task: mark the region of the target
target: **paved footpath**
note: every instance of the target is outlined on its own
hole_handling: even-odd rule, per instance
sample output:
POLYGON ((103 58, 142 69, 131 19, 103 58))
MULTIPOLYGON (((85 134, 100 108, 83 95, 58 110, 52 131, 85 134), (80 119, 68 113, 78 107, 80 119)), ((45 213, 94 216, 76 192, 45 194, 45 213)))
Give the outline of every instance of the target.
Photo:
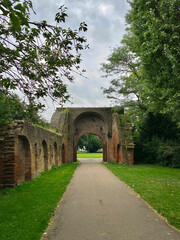
POLYGON ((173 229, 165 222, 141 199, 126 185, 115 176, 104 166, 96 160, 86 159, 82 160, 73 177, 64 195, 46 232, 41 239, 46 240, 180 240, 180 232, 173 229))

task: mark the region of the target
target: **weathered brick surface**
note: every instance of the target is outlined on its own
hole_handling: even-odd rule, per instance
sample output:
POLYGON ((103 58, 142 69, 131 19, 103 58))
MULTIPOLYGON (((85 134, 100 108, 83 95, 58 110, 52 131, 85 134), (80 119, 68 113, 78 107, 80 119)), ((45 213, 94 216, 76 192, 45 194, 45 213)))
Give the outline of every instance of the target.
POLYGON ((1 126, 0 129, 1 134, 0 147, 0 188, 4 186, 5 183, 8 186, 14 186, 14 178, 15 180, 14 173, 15 169, 14 152, 14 136, 11 132, 11 126, 1 126))
POLYGON ((120 163, 132 165, 134 164, 134 145, 132 137, 132 128, 130 124, 131 123, 128 123, 124 116, 125 115, 119 115, 115 113, 114 113, 112 117, 113 117, 112 138, 112 145, 114 156, 115 161, 120 163))
POLYGON ((33 125, 23 121, 16 121, 12 124, 6 125, 0 125, 1 134, 0 143, 0 188, 5 187, 13 186, 22 182, 26 180, 30 180, 40 175, 42 171, 51 169, 53 165, 57 166, 61 164, 62 160, 62 138, 60 135, 39 127, 33 125), (46 150, 43 143, 43 141, 46 145, 46 150))

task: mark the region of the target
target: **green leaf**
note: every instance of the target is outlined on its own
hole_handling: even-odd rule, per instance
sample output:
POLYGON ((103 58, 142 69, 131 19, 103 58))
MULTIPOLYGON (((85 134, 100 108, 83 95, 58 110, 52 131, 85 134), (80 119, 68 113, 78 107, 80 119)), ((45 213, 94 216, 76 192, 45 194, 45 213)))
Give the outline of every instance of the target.
POLYGON ((24 25, 29 26, 29 24, 27 18, 25 17, 24 16, 22 13, 17 11, 16 13, 21 21, 24 25))
POLYGON ((15 12, 11 12, 10 14, 10 18, 13 25, 16 30, 19 31, 21 30, 19 18, 13 13, 15 12))
POLYGON ((25 13, 25 9, 20 3, 18 4, 13 8, 19 10, 21 12, 25 13))

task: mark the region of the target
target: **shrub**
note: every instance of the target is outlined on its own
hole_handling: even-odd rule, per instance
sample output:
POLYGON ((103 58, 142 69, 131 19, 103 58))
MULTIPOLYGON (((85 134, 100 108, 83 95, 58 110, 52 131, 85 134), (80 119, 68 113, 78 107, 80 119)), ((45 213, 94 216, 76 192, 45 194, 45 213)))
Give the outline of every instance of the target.
POLYGON ((177 124, 173 122, 167 115, 158 114, 154 115, 150 112, 138 128, 134 131, 135 153, 135 163, 143 163, 158 164, 163 166, 180 167, 180 130, 177 126, 177 124))
POLYGON ((160 165, 165 166, 169 166, 177 168, 180 168, 180 145, 179 147, 178 143, 172 141, 168 141, 160 146, 159 146, 157 154, 157 161, 158 161, 160 165))
POLYGON ((163 166, 167 166, 171 167, 178 168, 180 167, 180 146, 179 146, 177 141, 169 140, 164 141, 166 140, 154 136, 151 140, 143 143, 141 142, 137 143, 136 147, 135 148, 135 163, 144 163, 157 164, 163 166))

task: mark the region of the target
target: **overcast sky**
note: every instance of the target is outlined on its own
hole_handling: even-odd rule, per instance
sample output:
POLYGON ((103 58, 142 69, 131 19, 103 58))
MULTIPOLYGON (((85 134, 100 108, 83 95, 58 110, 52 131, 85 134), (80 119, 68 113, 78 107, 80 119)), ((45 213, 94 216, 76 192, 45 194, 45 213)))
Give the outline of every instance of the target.
MULTIPOLYGON (((129 4, 125 0, 56 0, 32 0, 36 16, 32 16, 34 20, 40 21, 44 19, 53 24, 54 17, 61 5, 65 5, 68 9, 67 12, 68 16, 66 25, 71 27, 73 29, 78 29, 79 23, 82 22, 86 22, 88 26, 88 32, 84 34, 91 49, 84 50, 82 57, 82 66, 86 71, 85 75, 87 78, 76 75, 74 83, 68 83, 68 90, 72 97, 73 105, 69 103, 65 103, 65 107, 97 107, 110 106, 112 105, 111 101, 107 99, 105 95, 103 95, 101 87, 108 87, 108 79, 101 78, 102 74, 100 71, 101 63, 105 62, 109 54, 111 49, 119 44, 125 32, 126 25, 125 22, 125 16, 129 8, 129 4)), ((49 121, 57 105, 52 105, 51 101, 47 100, 47 108, 43 115, 49 121)))

